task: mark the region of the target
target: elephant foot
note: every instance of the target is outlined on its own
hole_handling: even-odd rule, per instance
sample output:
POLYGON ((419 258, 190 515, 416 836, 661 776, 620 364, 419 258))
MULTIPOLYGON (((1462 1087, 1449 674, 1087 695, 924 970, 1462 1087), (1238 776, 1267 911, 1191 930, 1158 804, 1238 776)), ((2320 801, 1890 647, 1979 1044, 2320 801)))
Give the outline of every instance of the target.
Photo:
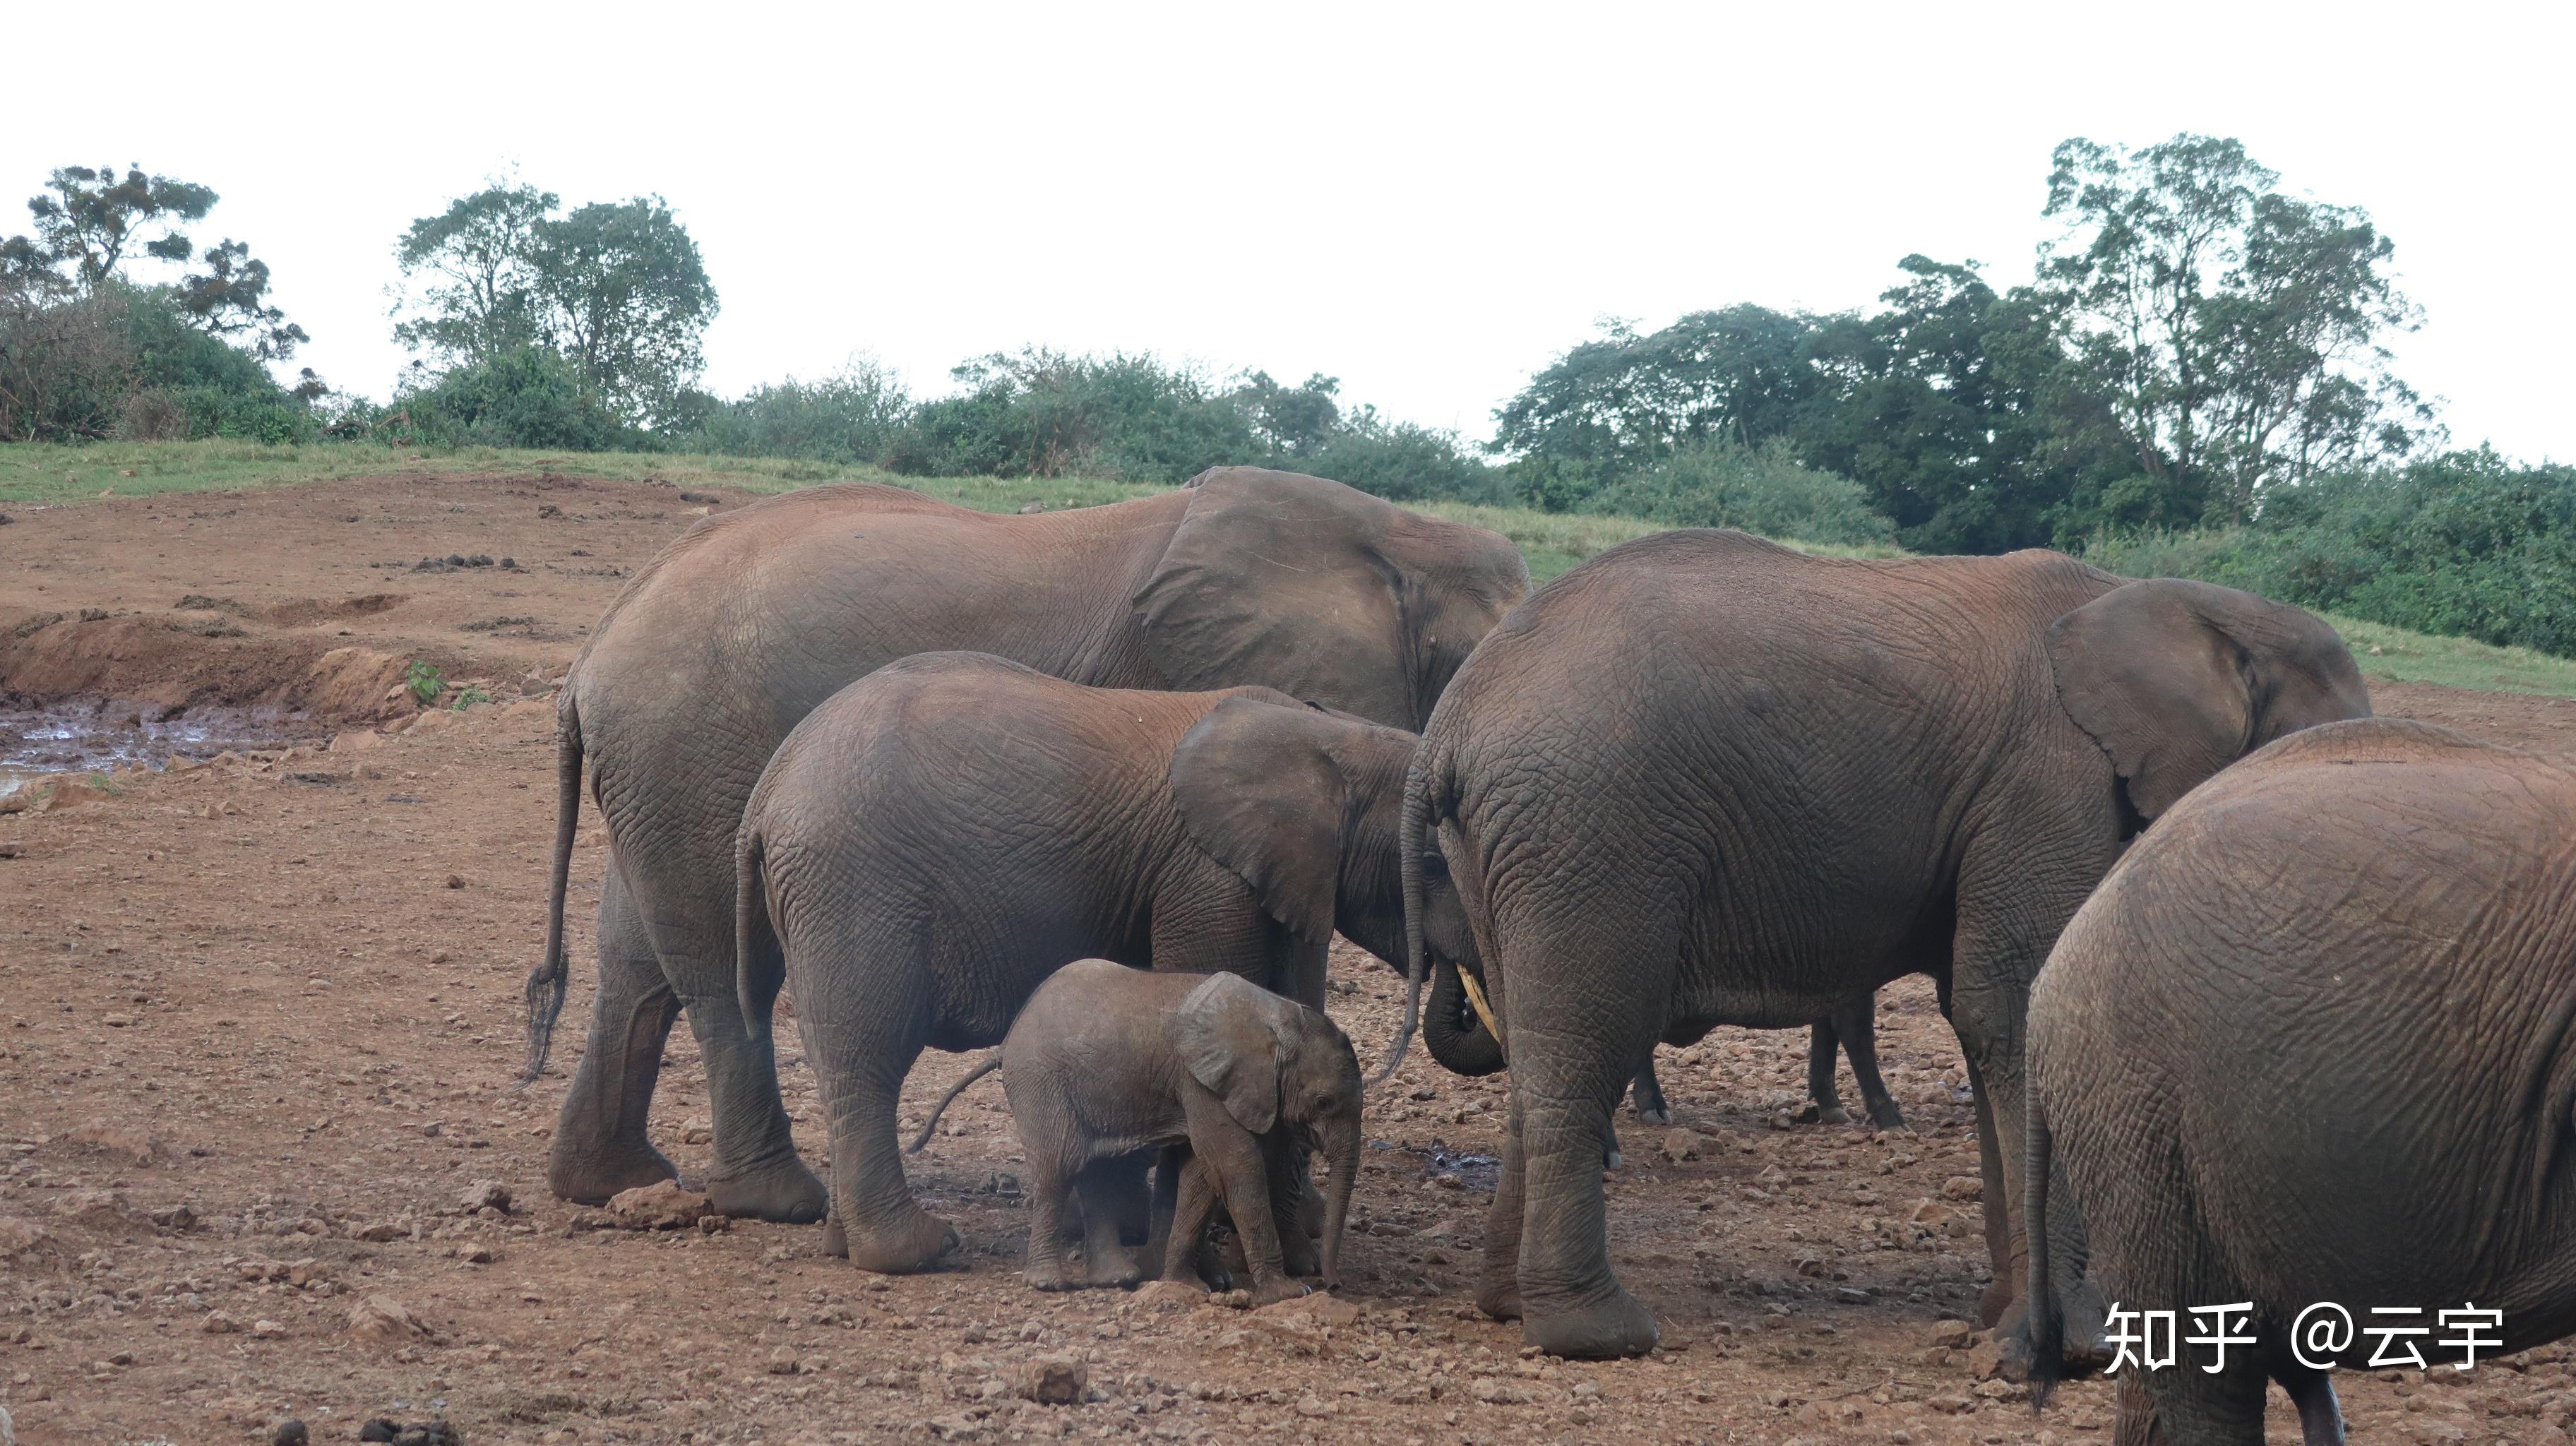
POLYGON ((1793 1117, 1794 1122, 1838 1125, 1851 1123, 1852 1117, 1848 1109, 1838 1103, 1828 1104, 1810 1103, 1806 1108, 1793 1117))
POLYGON ((679 1177, 678 1168, 650 1144, 640 1140, 582 1149, 567 1148, 567 1132, 559 1128, 549 1166, 549 1187, 557 1198, 588 1206, 603 1205, 620 1192, 679 1177))
POLYGON ((1301 1282, 1284 1277, 1274 1277, 1268 1280, 1257 1283, 1251 1293, 1254 1305, 1259 1306, 1304 1296, 1311 1293, 1311 1287, 1301 1282))
POLYGON ((1901 1110, 1892 1100, 1870 1104, 1869 1113, 1873 1125, 1886 1131, 1904 1131, 1908 1129, 1901 1110))
POLYGON ((1641 1103, 1637 1106, 1636 1113, 1640 1120, 1658 1126, 1670 1125, 1673 1121, 1674 1116, 1668 1104, 1660 1100, 1651 1104, 1641 1103))
POLYGON ((1609 1296, 1593 1304, 1566 1309, 1544 1309, 1523 1315, 1523 1340, 1551 1356, 1596 1359, 1640 1356, 1652 1350, 1660 1339, 1653 1315, 1623 1289, 1615 1286, 1609 1296))
POLYGON ((947 1221, 915 1208, 906 1217, 876 1223, 873 1228, 854 1233, 844 1231, 837 1219, 826 1235, 826 1253, 847 1255, 852 1264, 864 1270, 884 1274, 904 1274, 931 1270, 960 1245, 960 1236, 947 1221))
POLYGON ((1106 1252, 1099 1258, 1086 1260, 1086 1281, 1091 1286, 1101 1288, 1121 1288, 1135 1284, 1145 1277, 1132 1253, 1122 1248, 1112 1252, 1106 1252))
POLYGON ((1312 1277, 1320 1274, 1322 1267, 1320 1250, 1312 1240, 1305 1238, 1301 1232, 1292 1231, 1283 1235, 1280 1242, 1283 1268, 1288 1275, 1298 1277, 1312 1277))
POLYGON ((1476 1299, 1477 1307, 1491 1319, 1506 1322, 1521 1319, 1523 1315, 1521 1296, 1517 1281, 1502 1285, 1488 1284, 1480 1285, 1476 1299))
POLYGON ((826 1218, 830 1198, 822 1182, 792 1153, 782 1159, 743 1173, 709 1177, 706 1190, 713 1208, 722 1215, 789 1224, 809 1224, 826 1218))
POLYGON ((1023 1272, 1023 1283, 1036 1290, 1047 1292, 1060 1292, 1072 1289, 1075 1283, 1067 1275, 1059 1261, 1029 1265, 1023 1272))
POLYGON ((1981 1327, 1994 1327, 2019 1304, 2019 1295, 2008 1281, 1999 1279, 1986 1286, 1980 1296, 1979 1321, 1981 1327))

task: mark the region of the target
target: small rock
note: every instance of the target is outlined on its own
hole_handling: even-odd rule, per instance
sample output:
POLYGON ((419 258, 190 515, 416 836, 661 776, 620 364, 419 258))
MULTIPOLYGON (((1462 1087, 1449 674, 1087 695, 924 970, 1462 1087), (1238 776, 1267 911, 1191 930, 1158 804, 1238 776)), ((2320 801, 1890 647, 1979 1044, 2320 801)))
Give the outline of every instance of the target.
POLYGON ((1137 1291, 1133 1298, 1138 1308, 1158 1312, 1172 1312, 1194 1308, 1208 1302, 1208 1293, 1204 1288, 1182 1281, 1158 1279, 1147 1283, 1137 1291))
POLYGON ((1033 501, 1023 505, 1018 510, 1019 515, 1033 515, 1042 513, 1046 511, 1046 505, 1041 501, 1033 501))
POLYGON ((1982 1181, 1979 1177, 1957 1176, 1946 1179, 1942 1186, 1942 1194, 1947 1199, 1965 1202, 1982 1200, 1982 1181))
POLYGON ((1684 1128, 1666 1132, 1661 1144, 1661 1151, 1668 1162, 1677 1163, 1701 1158, 1703 1141, 1696 1132, 1684 1128))
POLYGON ((289 1417, 281 1421, 273 1428, 270 1438, 272 1446, 308 1446, 309 1434, 307 1426, 301 1419, 289 1417))
POLYGON ((461 875, 451 874, 446 877, 445 887, 451 890, 463 890, 466 886, 466 882, 461 875))
POLYGON ((235 1333, 239 1328, 235 1318, 223 1311, 209 1312, 203 1321, 201 1329, 204 1333, 215 1334, 224 1334, 235 1333))
POLYGON ((700 1220, 714 1213, 707 1196, 683 1189, 676 1181, 667 1179, 619 1193, 605 1207, 610 1218, 623 1228, 643 1230, 682 1229, 696 1226, 700 1220))
POLYGON ((1072 1356, 1050 1355, 1031 1358, 1021 1367, 1018 1394, 1024 1399, 1044 1405, 1079 1405, 1083 1399, 1088 1386, 1088 1368, 1084 1362, 1072 1356))
POLYGON ((1966 1321, 1955 1319, 1945 1319, 1935 1323, 1926 1337, 1926 1344, 1943 1349, 1965 1348, 1975 1334, 1975 1328, 1966 1321))
POLYGON ((357 1440, 366 1443, 389 1443, 395 1440, 400 1430, 397 1424, 387 1418, 371 1418, 361 1426, 357 1440))
POLYGON ((285 1334, 285 1327, 273 1319, 261 1318, 254 1321, 250 1333, 257 1338, 273 1338, 285 1334))
POLYGON ((1965 1395, 1946 1394, 1927 1398, 1923 1404, 1933 1410, 1944 1414, 1963 1414, 1973 1409, 1975 1403, 1965 1395))
POLYGON ((510 1189, 498 1181, 481 1180, 475 1182, 464 1191, 459 1202, 463 1210, 470 1212, 491 1207, 506 1213, 511 1209, 513 1197, 510 1189))
POLYGON ((401 1343, 429 1334, 428 1329, 409 1309, 391 1297, 381 1294, 373 1294, 362 1298, 349 1312, 348 1329, 362 1339, 379 1343, 401 1343))
POLYGON ((1990 1338, 1976 1342, 1968 1348, 1968 1365, 1972 1376, 1981 1381, 1991 1382, 2001 1375, 2007 1355, 2005 1347, 1997 1340, 1990 1338))
POLYGON ((800 1363, 793 1347, 782 1345, 772 1350, 767 1362, 767 1372, 774 1375, 793 1375, 799 1373, 800 1363))

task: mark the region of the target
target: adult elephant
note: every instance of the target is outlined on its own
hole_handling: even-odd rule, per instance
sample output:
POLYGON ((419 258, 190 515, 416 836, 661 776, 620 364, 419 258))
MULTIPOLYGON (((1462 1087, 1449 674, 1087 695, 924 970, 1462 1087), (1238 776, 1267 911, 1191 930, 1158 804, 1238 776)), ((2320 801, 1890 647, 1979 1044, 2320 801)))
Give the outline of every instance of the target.
POLYGON ((529 980, 531 1077, 541 1068, 566 985, 562 911, 586 760, 611 846, 599 917, 601 975, 590 1038, 562 1108, 548 1175, 557 1196, 588 1203, 677 1173, 646 1137, 646 1116, 669 1029, 685 1008, 707 1067, 715 1160, 705 1186, 720 1211, 790 1222, 820 1219, 827 1193, 794 1151, 769 1043, 748 1034, 736 1002, 734 843, 747 796, 778 743, 810 710, 847 684, 898 658, 934 650, 984 651, 1084 685, 1159 690, 1262 684, 1388 725, 1417 730, 1470 648, 1528 589, 1526 566, 1507 539, 1481 528, 1417 515, 1329 480, 1252 468, 1214 468, 1172 492, 1107 506, 1027 516, 981 514, 896 488, 854 483, 798 491, 703 521, 636 574, 576 658, 558 703, 558 819, 545 958, 529 980))
POLYGON ((2122 860, 2066 928, 2032 991, 2029 1012, 2033 1352, 2041 1388, 2068 1361, 2097 1367, 2112 1358, 2100 1300, 2118 1301, 2133 1339, 2145 1312, 2174 1312, 2186 1349, 2170 1369, 2121 1371, 2116 1440, 2190 1446, 2260 1446, 2269 1379, 2294 1399, 2310 1446, 2344 1440, 2329 1368, 2457 1358, 2473 1333, 2493 1357, 2576 1333, 2576 991, 2576 774, 2560 763, 2417 722, 2373 719, 2320 728, 2273 745, 2193 792, 2122 860), (2099 1289, 2091 1314, 2063 1320, 2053 1307, 2085 1292, 2045 1288, 2086 1274, 2099 1289), (2219 1332, 2193 1311, 2241 1301, 2219 1332), (2253 1346, 2210 1350, 2209 1335, 2240 1336, 2253 1346), (2370 1307, 2415 1312, 2372 1321, 2370 1307))
POLYGON ((1620 1093, 1654 1042, 1694 1042, 1715 1025, 1801 1026, 1908 972, 1933 976, 1976 1085, 1994 1280, 1987 1312, 2000 1316, 2020 1271, 2014 1216, 2022 1125, 2021 1035, 2028 985, 2056 934, 2134 834, 2190 787, 2255 747, 2302 726, 2368 713, 2368 694, 2337 634, 2310 614, 2235 590, 2176 580, 2127 582, 2055 553, 1870 561, 1812 558, 1740 533, 1687 530, 1631 541, 1571 570, 1511 613, 1463 668, 1435 712, 1408 784, 1408 809, 1434 826, 1468 917, 1512 1076, 1512 1106, 1479 1303, 1554 1354, 1618 1356, 1651 1348, 1654 1320, 1618 1283, 1607 1260, 1599 1163, 1620 1093))

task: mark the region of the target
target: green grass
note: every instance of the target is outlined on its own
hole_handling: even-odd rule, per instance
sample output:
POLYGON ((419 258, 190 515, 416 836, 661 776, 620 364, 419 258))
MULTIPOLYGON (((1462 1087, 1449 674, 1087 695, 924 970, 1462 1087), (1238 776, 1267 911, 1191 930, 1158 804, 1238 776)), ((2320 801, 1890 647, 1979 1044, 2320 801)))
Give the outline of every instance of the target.
MULTIPOLYGON (((99 498, 267 486, 393 474, 540 472, 774 493, 832 480, 882 481, 980 510, 1010 513, 1033 501, 1054 508, 1097 505, 1157 493, 1159 486, 1103 480, 969 477, 916 478, 802 461, 678 454, 576 453, 535 450, 394 448, 362 443, 333 443, 298 448, 218 440, 187 442, 0 445, 0 504, 59 505, 99 498)), ((2481 690, 2576 696, 2576 662, 2525 649, 2427 635, 2339 616, 2328 618, 2350 644, 2366 676, 2481 690)), ((1513 540, 1528 560, 1534 580, 1543 583, 1607 547, 1660 529, 1637 519, 1430 502, 1420 510, 1488 527, 1513 540)), ((1891 557, 1904 555, 1891 547, 1851 548, 1789 542, 1801 550, 1832 556, 1891 557)))

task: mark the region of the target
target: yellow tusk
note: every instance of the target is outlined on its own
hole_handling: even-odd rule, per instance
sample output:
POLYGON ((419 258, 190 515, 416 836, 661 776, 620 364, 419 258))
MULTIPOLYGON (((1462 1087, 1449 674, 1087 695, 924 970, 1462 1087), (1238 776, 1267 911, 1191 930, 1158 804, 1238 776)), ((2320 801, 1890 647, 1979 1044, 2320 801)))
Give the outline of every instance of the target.
POLYGON ((1468 1001, 1474 1013, 1500 1048, 1500 1032, 1480 984, 1474 974, 1460 966, 1458 973, 1468 1001))

